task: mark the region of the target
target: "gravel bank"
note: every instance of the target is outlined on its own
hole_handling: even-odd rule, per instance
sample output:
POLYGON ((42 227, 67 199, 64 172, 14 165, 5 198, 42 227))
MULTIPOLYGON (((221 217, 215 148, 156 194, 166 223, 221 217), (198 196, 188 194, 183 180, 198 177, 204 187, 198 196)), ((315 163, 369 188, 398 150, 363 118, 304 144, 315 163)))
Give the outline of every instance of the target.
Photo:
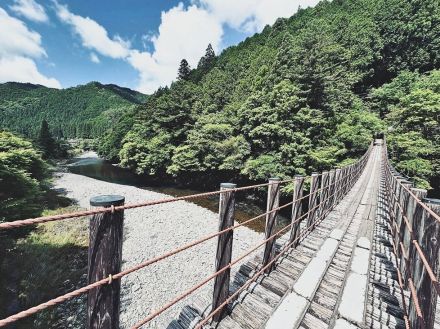
MULTIPOLYGON (((123 255, 123 269, 134 265, 161 254, 217 230, 218 222, 217 214, 211 211, 189 202, 179 201, 178 202, 128 210, 125 213, 123 255)), ((131 274, 122 279, 121 328, 128 328, 145 317, 152 311, 160 307, 213 272, 216 246, 216 238, 197 246, 159 263, 131 274)), ((68 197, 75 199, 81 207, 89 208, 89 199, 93 196, 104 194, 117 194, 124 195, 127 203, 159 199, 170 196, 130 186, 105 182, 79 175, 68 173, 59 173, 55 182, 55 187, 66 191, 68 197)), ((250 247, 263 240, 263 235, 243 226, 234 233, 233 258, 237 257, 250 247)), ((190 299, 186 299, 149 323, 145 328, 166 328, 170 321, 176 317, 184 305, 190 303, 190 299)), ((198 289, 198 293, 210 298, 212 291, 211 285, 198 289)))

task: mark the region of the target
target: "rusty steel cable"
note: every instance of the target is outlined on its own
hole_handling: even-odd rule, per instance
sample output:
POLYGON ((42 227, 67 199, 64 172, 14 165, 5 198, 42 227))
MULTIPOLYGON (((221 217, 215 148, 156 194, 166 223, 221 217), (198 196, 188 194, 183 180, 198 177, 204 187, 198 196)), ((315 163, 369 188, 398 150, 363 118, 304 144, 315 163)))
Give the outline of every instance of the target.
MULTIPOLYGON (((111 208, 102 208, 102 207, 90 210, 74 212, 65 214, 37 217, 9 222, 0 223, 0 229, 10 229, 30 225, 40 224, 47 222, 94 215, 102 213, 136 208, 156 205, 180 201, 184 201, 231 192, 236 192, 264 187, 271 185, 291 182, 295 181, 295 177, 293 178, 277 182, 259 184, 235 188, 201 193, 178 197, 165 198, 157 200, 154 200, 118 206, 111 208)), ((364 158, 371 151, 370 149, 352 166, 362 162, 364 158)), ((309 178, 312 176, 301 176, 304 178, 309 178)), ((351 165, 341 167, 344 168, 351 166, 351 165)), ((318 176, 322 175, 321 172, 318 176)))
POLYGON ((396 179, 392 173, 390 168, 393 168, 389 162, 388 158, 386 158, 386 162, 388 173, 400 186, 401 187, 408 192, 411 197, 416 201, 416 203, 426 210, 430 215, 440 222, 440 215, 438 214, 429 207, 412 192, 409 188, 404 185, 398 180, 396 179))
MULTIPOLYGON (((299 199, 290 202, 279 207, 275 208, 270 211, 257 216, 234 226, 221 231, 210 234, 200 239, 178 248, 167 253, 156 257, 116 274, 112 275, 113 280, 121 278, 131 273, 158 262, 171 256, 202 243, 224 233, 245 225, 255 220, 286 207, 296 202, 309 196, 308 194, 299 199)), ((51 300, 8 317, 0 321, 0 327, 14 322, 18 320, 29 316, 45 309, 61 303, 67 300, 85 293, 104 284, 108 284, 109 278, 107 277, 81 288, 51 300)), ((326 201, 347 185, 345 184, 326 199, 326 201)), ((302 216, 303 217, 311 211, 319 207, 319 203, 302 216)))
MULTIPOLYGON (((413 236, 413 232, 409 225, 409 221, 406 219, 405 223, 411 234, 411 242, 415 247, 420 258, 430 278, 432 283, 438 294, 440 294, 440 288, 439 283, 430 264, 428 262, 424 253, 417 240, 413 236)), ((403 214, 403 210, 396 198, 394 191, 392 191, 390 185, 388 181, 386 181, 386 184, 389 196, 393 195, 393 198, 399 207, 398 207, 400 214, 405 218, 407 217, 403 214)), ((393 220, 395 226, 397 231, 399 229, 396 222, 393 220)), ((390 210, 395 218, 397 216, 392 209, 390 210)), ((396 232, 401 240, 400 232, 396 232)), ((403 246, 401 246, 403 252, 406 254, 404 251, 403 246)))
MULTIPOLYGON (((409 276, 408 281, 409 285, 412 299, 413 299, 415 308, 416 310, 417 316, 423 318, 419 303, 418 297, 414 286, 411 273, 407 275, 409 276)), ((401 271, 399 266, 395 269, 397 270, 398 280, 401 290, 405 289, 404 288, 401 271)), ((393 252, 396 260, 396 264, 399 264, 400 262, 397 256, 397 249, 394 241, 390 241, 393 247, 393 252)), ((394 193, 390 188, 388 181, 386 185, 387 189, 386 193, 388 197, 388 201, 390 202, 391 192, 394 193)), ((391 208, 392 216, 391 220, 396 224, 394 219, 396 214, 391 208)), ((402 302, 405 303, 404 296, 402 292, 402 302)), ((393 232, 395 230, 391 230, 395 236, 397 232, 393 232)), ((407 312, 406 308, 404 311, 407 312)), ((428 266, 429 268, 429 263, 428 266)))
MULTIPOLYGON (((10 316, 4 319, 0 320, 0 327, 7 325, 43 310, 85 293, 104 284, 108 284, 110 280, 119 279, 124 276, 176 254, 229 231, 242 226, 252 221, 265 216, 275 211, 277 211, 309 196, 311 193, 301 198, 290 202, 286 204, 222 231, 210 234, 198 240, 176 249, 168 253, 161 255, 116 274, 110 276, 78 289, 10 316)), ((172 202, 213 195, 234 191, 239 191, 276 184, 282 182, 275 182, 224 190, 174 198, 164 199, 128 205, 113 207, 115 208, 99 208, 92 210, 77 212, 69 214, 42 217, 0 224, 0 228, 11 228, 57 220, 79 217, 120 210, 172 202)), ((326 201, 352 182, 347 182, 330 195, 323 201, 326 201)), ((330 186, 346 178, 346 176, 314 192, 317 193, 323 189, 329 189, 330 186)), ((308 215, 310 211, 321 206, 318 204, 298 219, 298 220, 308 215)), ((365 167, 362 164, 356 171, 355 177, 365 167)), ((292 221, 286 228, 294 224, 292 221)), ((295 241, 302 236, 301 234, 295 241)))
MULTIPOLYGON (((149 315, 148 317, 140 321, 132 327, 132 329, 139 328, 153 319, 158 316, 172 306, 189 295, 193 292, 198 289, 223 272, 254 252, 259 248, 269 241, 280 235, 284 231, 289 228, 293 225, 299 222, 307 216, 313 210, 320 207, 320 204, 318 204, 296 219, 289 224, 285 226, 277 232, 254 247, 247 252, 236 259, 226 266, 196 285, 192 287, 177 297, 149 315)), ((317 223, 315 222, 310 226, 305 229, 297 238, 291 242, 294 243, 308 234, 317 223)), ((326 202, 331 197, 345 187, 350 182, 347 182, 331 195, 330 195, 322 202, 326 202)), ((318 218, 320 219, 326 216, 331 210, 330 208, 318 218)))
MULTIPOLYGON (((213 316, 218 312, 224 308, 228 303, 236 297, 246 288, 252 283, 268 268, 279 258, 295 243, 303 236, 298 236, 297 238, 290 242, 286 244, 286 246, 281 250, 279 254, 274 257, 268 264, 264 266, 248 280, 219 306, 205 317, 202 321, 198 323, 195 329, 201 329, 203 325, 205 325, 209 320, 213 316)), ((325 214, 319 218, 321 219, 327 214, 325 214)))
POLYGON ((149 315, 149 316, 136 324, 131 328, 133 329, 138 328, 147 323, 187 296, 204 285, 217 276, 233 266, 257 250, 261 247, 267 242, 273 239, 278 236, 284 231, 289 228, 298 221, 304 218, 309 213, 307 212, 299 218, 293 222, 285 226, 274 234, 268 238, 264 240, 236 259, 210 276, 194 286, 189 289, 177 297, 149 315))

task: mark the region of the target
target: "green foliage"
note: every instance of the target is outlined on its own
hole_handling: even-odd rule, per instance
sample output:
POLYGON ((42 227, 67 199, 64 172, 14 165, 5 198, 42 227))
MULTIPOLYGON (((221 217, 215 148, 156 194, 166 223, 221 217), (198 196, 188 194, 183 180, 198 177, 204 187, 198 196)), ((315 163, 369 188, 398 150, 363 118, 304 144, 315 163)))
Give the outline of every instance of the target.
POLYGON ((191 69, 186 59, 182 59, 178 70, 178 77, 177 75, 178 80, 188 80, 189 76, 191 72, 191 69))
POLYGON ((127 109, 131 109, 146 100, 146 96, 132 90, 112 85, 104 85, 94 82, 81 86, 61 90, 48 88, 37 85, 14 83, 8 83, 0 84, 0 128, 7 129, 31 138, 37 138, 40 128, 38 124, 44 120, 49 124, 52 135, 57 139, 64 138, 95 138, 101 136, 118 121, 120 117, 127 109))
POLYGON ((429 181, 437 179, 440 175, 440 98, 440 71, 434 70, 428 74, 422 75, 415 73, 403 72, 390 83, 372 92, 373 106, 385 108, 386 122, 389 126, 389 141, 390 155, 397 168, 417 181, 420 187, 429 188, 429 181))
POLYGON ((41 198, 46 188, 46 180, 48 176, 47 166, 31 143, 8 132, 0 131, 0 199, 2 206, 0 210, 0 221, 9 221, 38 215, 43 207, 41 198))
MULTIPOLYGON (((182 77, 169 88, 161 88, 147 100, 134 116, 134 124, 117 149, 121 164, 142 173, 153 175, 170 175, 187 178, 190 173, 202 179, 227 171, 229 177, 238 177, 254 180, 264 180, 271 176, 291 177, 295 174, 325 169, 351 161, 364 152, 375 133, 383 131, 385 126, 379 117, 388 117, 392 106, 405 105, 400 109, 412 109, 401 113, 394 109, 401 126, 422 128, 422 134, 430 134, 437 122, 432 116, 437 110, 438 98, 426 92, 413 94, 403 101, 418 78, 418 73, 438 66, 438 44, 440 37, 438 26, 438 6, 427 0, 410 1, 394 0, 389 3, 383 0, 346 0, 342 1, 323 1, 314 8, 301 10, 289 19, 280 19, 273 25, 236 46, 230 47, 217 57, 208 48, 197 69, 190 71, 185 64, 182 77), (390 81, 402 70, 407 70, 389 84, 381 88, 371 89, 390 81)), ((413 163, 406 163, 407 170, 414 169, 413 163)), ((415 173, 425 175, 429 168, 425 170, 415 173)))

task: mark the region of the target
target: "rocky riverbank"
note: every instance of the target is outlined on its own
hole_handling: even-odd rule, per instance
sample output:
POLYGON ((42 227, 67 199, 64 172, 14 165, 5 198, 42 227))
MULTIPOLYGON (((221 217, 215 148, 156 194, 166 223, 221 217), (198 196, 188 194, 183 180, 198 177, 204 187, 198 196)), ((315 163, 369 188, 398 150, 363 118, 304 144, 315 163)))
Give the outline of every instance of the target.
MULTIPOLYGON (((125 213, 123 255, 123 269, 130 267, 215 231, 218 229, 218 214, 189 202, 179 201, 177 202, 128 210, 125 213)), ((181 293, 202 280, 213 272, 215 258, 216 238, 171 257, 166 260, 131 274, 122 279, 121 328, 128 328, 181 293)), ((80 207, 89 208, 89 199, 93 196, 104 194, 117 194, 125 196, 127 204, 148 200, 155 200, 171 196, 126 185, 111 183, 69 173, 60 173, 56 175, 55 188, 65 191, 67 196, 77 201, 80 207)), ((261 241, 263 237, 262 233, 257 233, 245 227, 241 227, 234 233, 233 258, 239 256, 245 250, 261 241)), ((181 308, 191 300, 187 299, 181 302, 150 322, 146 328, 166 328, 169 322, 177 316, 181 308)), ((207 285, 196 292, 204 295, 209 299, 212 290, 211 285, 207 285)))

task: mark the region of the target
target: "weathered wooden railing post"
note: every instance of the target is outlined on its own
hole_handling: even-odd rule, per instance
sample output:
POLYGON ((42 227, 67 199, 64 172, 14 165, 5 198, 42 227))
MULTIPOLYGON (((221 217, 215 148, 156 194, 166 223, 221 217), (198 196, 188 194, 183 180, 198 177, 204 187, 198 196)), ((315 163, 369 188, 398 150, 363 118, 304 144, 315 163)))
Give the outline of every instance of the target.
MULTIPOLYGON (((418 280, 421 275, 421 266, 423 266, 421 259, 413 242, 410 246, 409 269, 408 278, 411 276, 415 285, 418 280)), ((415 205, 413 215, 413 222, 412 229, 413 233, 412 238, 412 242, 416 241, 418 242, 420 238, 424 228, 420 224, 424 222, 424 209, 419 203, 415 202, 415 205)), ((417 317, 416 306, 414 302, 414 299, 410 298, 409 309, 409 321, 411 325, 411 328, 417 328, 417 323, 421 324, 423 321, 417 317)), ((427 192, 426 190, 418 190, 415 195, 421 200, 426 196, 427 192)))
POLYGON ((328 193, 329 185, 328 187, 329 181, 329 172, 327 171, 323 171, 322 174, 321 179, 320 196, 319 217, 321 220, 327 210, 327 199, 329 194, 328 193))
POLYGON ((405 262, 409 254, 403 254, 408 252, 408 250, 404 248, 403 240, 404 238, 404 233, 406 229, 406 225, 404 215, 406 218, 406 210, 408 205, 409 197, 410 196, 408 192, 405 188, 409 189, 412 187, 412 183, 408 181, 404 180, 400 188, 399 199, 398 201, 400 206, 397 210, 397 217, 396 219, 398 234, 397 236, 398 242, 396 246, 397 250, 397 257, 401 259, 401 262, 405 262))
MULTIPOLYGON (((114 274, 120 272, 122 259, 123 223, 124 214, 123 210, 118 210, 94 215, 90 220, 90 225, 88 259, 88 283, 90 284, 114 274)), ((88 296, 87 316, 89 329, 105 328, 114 329, 119 329, 120 295, 120 280, 115 280, 106 285, 96 288, 89 291, 88 296)), ((105 195, 94 197, 90 199, 90 205, 94 207, 116 207, 124 204, 125 197, 117 195, 105 195)))
POLYGON ((341 192, 341 181, 342 177, 341 174, 341 170, 340 168, 336 168, 335 171, 335 186, 334 193, 333 202, 332 206, 335 206, 339 201, 340 196, 341 192))
POLYGON ((329 187, 327 204, 327 208, 330 209, 333 207, 333 201, 335 197, 336 185, 335 180, 336 182, 336 171, 335 169, 331 169, 329 172, 329 187))
MULTIPOLYGON (((267 204, 267 210, 268 214, 266 216, 265 237, 267 239, 272 236, 277 223, 277 217, 278 211, 272 211, 279 207, 280 187, 280 178, 270 178, 269 181, 268 193, 267 204)), ((262 266, 264 267, 270 263, 274 256, 275 250, 275 243, 277 239, 273 238, 266 242, 263 258, 262 266)), ((268 266, 264 272, 268 274, 273 266, 268 266)))
MULTIPOLYGON (((415 265, 414 279, 414 283, 416 290, 423 319, 419 317, 415 316, 415 305, 410 298, 410 318, 411 328, 417 328, 430 329, 434 328, 435 315, 438 295, 436 290, 426 268, 419 256, 415 265)), ((426 258, 427 263, 429 264, 438 283, 440 277, 440 223, 431 215, 423 209, 420 223, 416 227, 415 236, 426 258)), ((440 214, 440 199, 423 199, 423 202, 438 214, 440 214)))
POLYGON ((294 179, 293 203, 292 208, 292 215, 291 219, 292 223, 290 238, 290 242, 294 241, 293 246, 297 246, 300 242, 295 240, 299 237, 300 231, 300 225, 303 220, 298 220, 302 214, 302 202, 304 182, 305 177, 301 175, 296 175, 294 179))
MULTIPOLYGON (((412 235, 409 229, 405 229, 402 242, 404 247, 408 252, 408 259, 400 263, 400 267, 403 278, 406 286, 408 282, 409 275, 411 275, 411 260, 415 257, 413 248, 415 247, 412 243, 412 235)), ((420 218, 416 218, 417 214, 416 213, 417 202, 411 195, 408 199, 406 210, 406 216, 412 232, 418 228, 413 227, 418 225, 420 218)), ((410 188, 410 190, 417 198, 421 199, 426 196, 427 192, 425 189, 410 188)), ((419 214, 422 212, 419 208, 419 214)))
POLYGON ((399 244, 400 240, 399 235, 400 231, 399 229, 398 222, 400 214, 400 210, 399 207, 400 203, 401 193, 403 190, 400 183, 404 182, 406 180, 400 176, 394 176, 395 178, 393 181, 393 190, 392 190, 394 195, 391 200, 393 209, 392 213, 394 214, 394 229, 393 227, 394 233, 394 242, 396 249, 396 255, 398 258, 400 254, 399 249, 400 251, 400 246, 399 244))
POLYGON ((317 192, 319 184, 318 185, 319 175, 317 172, 313 172, 311 175, 310 191, 308 207, 308 211, 307 226, 308 228, 312 228, 314 224, 316 218, 315 218, 318 199, 318 194, 317 192))
MULTIPOLYGON (((232 191, 225 192, 220 194, 219 203, 219 231, 222 231, 234 225, 235 199, 235 191, 232 190, 236 187, 236 184, 228 183, 222 183, 220 187, 221 191, 226 190, 230 190, 232 191)), ((233 230, 231 230, 219 235, 217 247, 215 267, 215 272, 217 272, 230 264, 232 254, 233 230)), ((228 298, 230 281, 230 267, 223 272, 215 277, 213 295, 212 310, 216 309, 228 298)), ((216 313, 213 317, 213 321, 220 321, 223 317, 225 308, 221 311, 216 313)))

